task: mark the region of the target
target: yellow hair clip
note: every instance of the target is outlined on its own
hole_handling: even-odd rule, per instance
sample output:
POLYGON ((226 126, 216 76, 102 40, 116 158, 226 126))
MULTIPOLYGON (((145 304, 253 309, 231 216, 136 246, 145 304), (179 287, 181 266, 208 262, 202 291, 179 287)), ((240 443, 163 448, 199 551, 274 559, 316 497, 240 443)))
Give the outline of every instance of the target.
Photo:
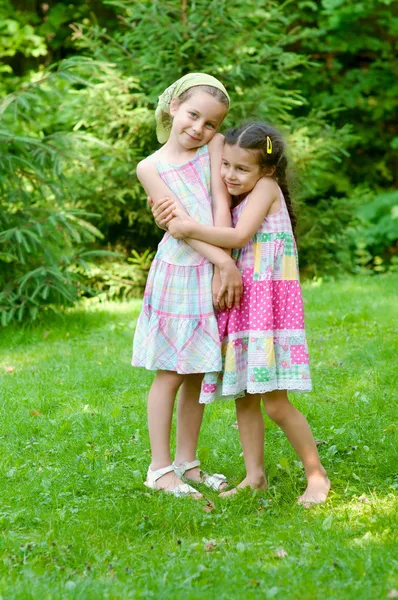
POLYGON ((267 143, 267 154, 272 154, 272 142, 270 137, 268 135, 266 139, 267 143))

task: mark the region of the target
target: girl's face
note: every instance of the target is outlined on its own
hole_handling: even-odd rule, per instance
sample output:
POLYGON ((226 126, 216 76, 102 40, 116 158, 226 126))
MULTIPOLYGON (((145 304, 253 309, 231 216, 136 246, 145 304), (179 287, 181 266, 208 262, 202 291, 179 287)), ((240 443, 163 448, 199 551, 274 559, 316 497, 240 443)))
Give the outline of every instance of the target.
POLYGON ((172 130, 172 134, 178 141, 185 150, 192 150, 198 148, 208 143, 213 137, 217 129, 226 115, 228 108, 218 100, 203 90, 194 90, 187 100, 180 102, 177 98, 173 99, 170 105, 170 113, 173 118, 172 130))
POLYGON ((238 196, 249 193, 253 189, 260 178, 264 175, 263 171, 258 162, 259 158, 257 152, 248 150, 241 148, 237 145, 224 144, 221 169, 221 176, 229 192, 233 196, 238 196))

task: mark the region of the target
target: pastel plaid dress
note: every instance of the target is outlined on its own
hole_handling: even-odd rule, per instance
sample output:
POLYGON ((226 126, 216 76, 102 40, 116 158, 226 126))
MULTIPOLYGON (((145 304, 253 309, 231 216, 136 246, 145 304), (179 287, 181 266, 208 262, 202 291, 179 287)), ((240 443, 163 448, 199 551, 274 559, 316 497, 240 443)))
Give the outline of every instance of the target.
MULTIPOLYGON (((139 316, 134 338, 132 364, 150 370, 168 370, 183 374, 217 371, 221 369, 221 353, 217 323, 213 307, 211 288, 213 272, 213 265, 193 249, 183 240, 176 240, 167 231, 159 245, 147 279, 142 310, 139 316)), ((162 179, 181 202, 189 214, 202 224, 213 225, 210 186, 210 159, 207 145, 198 149, 194 158, 185 164, 177 166, 168 163, 156 152, 152 158, 162 179)))
MULTIPOLYGON (((277 390, 308 391, 312 389, 307 345, 304 327, 304 315, 302 295, 299 277, 297 249, 285 200, 281 191, 281 207, 278 213, 266 216, 259 230, 243 249, 234 251, 233 255, 242 274, 243 284, 243 294, 240 307, 218 312, 218 322, 222 351, 223 366, 221 372, 207 374, 203 380, 200 403, 210 403, 217 399, 235 399, 248 393, 253 394, 277 390)), ((232 216, 235 227, 248 198, 232 210, 232 216)))

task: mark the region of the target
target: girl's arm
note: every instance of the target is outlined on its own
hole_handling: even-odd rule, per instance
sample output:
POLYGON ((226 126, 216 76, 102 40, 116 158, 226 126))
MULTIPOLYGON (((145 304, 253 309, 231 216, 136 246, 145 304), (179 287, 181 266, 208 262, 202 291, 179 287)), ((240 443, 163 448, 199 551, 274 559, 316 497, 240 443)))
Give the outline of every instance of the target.
MULTIPOLYGON (((216 134, 208 145, 210 157, 211 177, 211 185, 213 224, 217 227, 231 227, 232 223, 231 216, 231 197, 224 183, 221 178, 221 170, 222 154, 224 143, 224 136, 220 134, 216 134)), ((218 301, 219 292, 221 285, 221 280, 218 267, 215 267, 212 285, 213 303, 216 309, 225 309, 224 297, 218 301)), ((231 253, 231 249, 225 250, 229 256, 231 253)))
POLYGON ((215 226, 222 227, 230 227, 232 223, 231 218, 231 197, 221 177, 220 171, 221 171, 222 154, 224 143, 224 136, 220 134, 216 134, 209 144, 210 161, 211 171, 211 189, 212 199, 213 221, 215 226))
MULTIPOLYGON (((220 269, 220 273, 222 281, 222 287, 219 293, 220 297, 227 290, 227 305, 229 308, 234 304, 239 307, 242 290, 242 283, 240 274, 231 257, 229 256, 220 248, 205 242, 194 239, 190 239, 188 235, 185 240, 190 246, 220 269)), ((175 206, 183 208, 178 199, 161 179, 153 162, 149 159, 145 159, 137 165, 137 176, 144 188, 148 196, 152 198, 155 203, 159 199, 167 197, 172 201, 175 206)))
POLYGON ((178 208, 173 213, 176 217, 169 224, 169 231, 173 237, 184 238, 188 236, 195 239, 199 239, 218 246, 228 248, 243 248, 258 230, 273 204, 280 201, 279 189, 275 181, 270 178, 264 177, 257 183, 250 196, 235 227, 236 228, 216 227, 212 227, 201 225, 189 217, 186 212, 178 208))

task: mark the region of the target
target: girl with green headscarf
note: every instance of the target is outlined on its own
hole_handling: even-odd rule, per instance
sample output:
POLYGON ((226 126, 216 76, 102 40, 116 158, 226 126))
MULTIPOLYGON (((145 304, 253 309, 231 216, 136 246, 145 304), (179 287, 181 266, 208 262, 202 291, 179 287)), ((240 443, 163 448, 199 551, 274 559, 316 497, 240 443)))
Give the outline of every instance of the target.
MULTIPOLYGON (((241 276, 230 256, 223 250, 209 244, 192 240, 174 240, 167 231, 159 245, 148 276, 143 305, 135 331, 132 365, 157 371, 148 398, 148 420, 152 457, 145 484, 152 489, 162 489, 177 496, 200 496, 194 487, 182 481, 183 477, 191 482, 202 483, 215 490, 221 490, 227 485, 224 475, 209 475, 200 471, 196 453, 198 437, 204 409, 198 402, 203 374, 221 370, 220 344, 212 296, 213 264, 218 268, 221 280, 220 298, 225 289, 227 306, 238 305, 242 288, 241 276), (172 464, 170 451, 170 430, 175 399, 180 388, 179 396, 176 458, 172 464)), ((204 224, 230 225, 229 197, 219 175, 223 138, 215 132, 229 110, 229 96, 222 83, 212 76, 201 73, 192 73, 184 76, 169 87, 160 97, 155 116, 157 136, 163 147, 137 165, 137 175, 146 192, 155 202, 167 196, 173 202, 181 203, 193 218, 204 224)))

